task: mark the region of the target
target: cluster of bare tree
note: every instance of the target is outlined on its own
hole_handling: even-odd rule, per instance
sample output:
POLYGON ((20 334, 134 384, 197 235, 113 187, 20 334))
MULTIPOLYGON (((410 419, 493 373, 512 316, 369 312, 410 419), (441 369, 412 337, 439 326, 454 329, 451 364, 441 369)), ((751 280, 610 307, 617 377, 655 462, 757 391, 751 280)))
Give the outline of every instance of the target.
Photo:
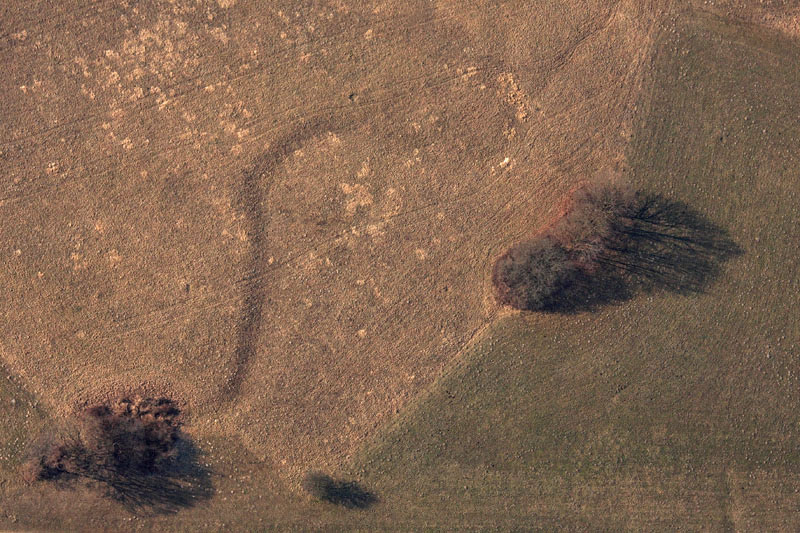
POLYGON ((68 422, 65 428, 44 436, 34 448, 34 452, 23 467, 23 475, 29 481, 53 481, 65 483, 84 481, 103 486, 112 497, 133 508, 169 512, 194 504, 197 499, 207 497, 210 491, 208 473, 198 465, 195 459, 196 452, 190 441, 180 430, 179 410, 170 399, 134 398, 126 399, 89 407, 68 422))
POLYGON ((631 187, 621 183, 606 182, 584 186, 573 193, 564 215, 545 231, 531 239, 515 245, 499 258, 494 267, 493 280, 500 303, 520 309, 541 310, 554 307, 561 292, 571 285, 577 278, 593 273, 612 250, 619 248, 636 214, 640 201, 639 197, 631 187))

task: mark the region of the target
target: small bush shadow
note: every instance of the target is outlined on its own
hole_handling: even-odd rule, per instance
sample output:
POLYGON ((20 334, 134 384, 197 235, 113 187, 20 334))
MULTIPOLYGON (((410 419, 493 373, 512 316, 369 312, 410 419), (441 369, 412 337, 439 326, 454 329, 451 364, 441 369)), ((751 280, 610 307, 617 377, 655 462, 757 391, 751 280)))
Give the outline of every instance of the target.
POLYGON ((303 488, 315 499, 351 509, 365 509, 378 502, 377 495, 365 489, 355 482, 351 481, 336 480, 325 474, 317 472, 312 472, 303 479, 303 488))
POLYGON ((683 202, 671 200, 663 196, 639 194, 636 209, 616 231, 616 235, 607 245, 607 250, 599 257, 595 268, 591 271, 577 270, 569 283, 558 291, 544 311, 566 313, 595 310, 599 307, 627 300, 639 292, 667 291, 680 294, 702 293, 720 275, 723 263, 741 254, 745 251, 731 239, 727 230, 717 225, 683 202))

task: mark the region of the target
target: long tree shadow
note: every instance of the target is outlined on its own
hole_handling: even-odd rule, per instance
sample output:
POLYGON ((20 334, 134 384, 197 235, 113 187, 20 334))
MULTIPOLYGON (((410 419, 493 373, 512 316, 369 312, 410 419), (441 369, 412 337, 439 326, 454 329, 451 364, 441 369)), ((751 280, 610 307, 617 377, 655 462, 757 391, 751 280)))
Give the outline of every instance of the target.
POLYGON ((146 515, 175 513, 181 509, 194 506, 208 499, 214 494, 210 470, 201 463, 199 451, 189 436, 180 429, 178 418, 180 411, 169 399, 124 400, 88 408, 59 428, 52 428, 37 439, 21 471, 22 477, 29 482, 51 482, 61 489, 73 488, 78 484, 87 486, 120 503, 133 513, 146 515))
POLYGON ((213 497, 214 491, 211 481, 211 471, 200 463, 198 449, 187 437, 181 436, 178 445, 178 453, 169 463, 152 472, 116 472, 104 479, 97 480, 105 483, 108 496, 122 504, 132 513, 149 515, 154 514, 171 514, 185 508, 190 508, 213 497))
POLYGON ((671 200, 661 195, 639 195, 636 212, 616 228, 616 236, 608 243, 606 252, 598 259, 596 268, 592 271, 578 270, 570 283, 558 291, 545 311, 564 313, 594 310, 601 306, 628 300, 638 293, 662 290, 680 294, 702 293, 721 273, 723 263, 741 254, 745 251, 731 239, 728 232, 683 202, 671 200))
POLYGON ((41 479, 53 481, 57 487, 63 490, 74 488, 76 484, 81 482, 123 505, 129 512, 139 515, 173 514, 185 508, 193 507, 211 498, 215 494, 211 479, 211 471, 200 463, 198 450, 187 437, 181 436, 177 444, 178 452, 173 459, 149 471, 92 465, 89 458, 81 458, 76 461, 78 468, 74 468, 74 464, 62 468, 41 479))
POLYGON ((78 459, 78 469, 71 465, 40 479, 51 481, 61 490, 69 490, 81 483, 111 499, 118 502, 133 514, 147 516, 176 513, 182 509, 190 508, 210 499, 215 493, 211 479, 211 471, 200 463, 198 450, 188 438, 181 437, 178 454, 166 464, 162 464, 150 471, 107 467, 99 468, 95 465, 83 464, 91 461, 84 458, 78 459))

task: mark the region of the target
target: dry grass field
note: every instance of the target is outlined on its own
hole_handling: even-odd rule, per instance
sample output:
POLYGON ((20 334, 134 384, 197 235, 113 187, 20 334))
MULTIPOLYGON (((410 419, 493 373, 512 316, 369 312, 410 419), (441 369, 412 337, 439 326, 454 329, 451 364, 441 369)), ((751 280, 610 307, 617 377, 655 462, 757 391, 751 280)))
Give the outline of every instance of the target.
POLYGON ((690 6, 662 1, 544 2, 271 2, 174 0, 161 2, 8 3, 0 7, 0 95, 2 307, 0 397, 8 415, 0 421, 0 526, 5 529, 81 530, 438 529, 456 528, 796 530, 799 525, 797 342, 797 161, 800 67, 796 6, 771 1, 752 9, 745 1, 690 6), (591 312, 513 314, 495 304, 490 283, 493 259, 546 223, 575 184, 610 171, 624 174, 637 188, 676 201, 738 248, 697 263, 682 247, 670 255, 670 276, 591 312), (84 404, 134 392, 170 396, 180 404, 217 494, 168 516, 132 513, 84 486, 69 490, 21 483, 17 471, 28 442, 84 404), (360 481, 380 498, 364 511, 311 501, 300 489, 300 477, 311 468, 360 481), (692 271, 711 266, 705 278, 692 271))

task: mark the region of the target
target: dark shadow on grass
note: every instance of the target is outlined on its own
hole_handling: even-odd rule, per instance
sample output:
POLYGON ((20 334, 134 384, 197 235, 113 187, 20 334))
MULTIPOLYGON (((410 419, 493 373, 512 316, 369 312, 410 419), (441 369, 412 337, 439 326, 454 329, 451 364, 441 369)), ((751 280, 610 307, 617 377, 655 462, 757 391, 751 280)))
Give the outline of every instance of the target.
MULTIPOLYGON (((38 478, 53 482, 60 490, 69 490, 79 484, 83 484, 118 502, 133 514, 149 516, 163 514, 173 514, 185 508, 193 507, 211 498, 215 492, 211 480, 211 471, 200 463, 198 449, 185 435, 181 435, 175 445, 177 453, 167 461, 149 471, 116 467, 96 464, 92 457, 80 457, 68 460, 67 464, 61 463, 38 478)), ((45 442, 40 449, 45 450, 53 446, 45 442)), ((61 442, 65 442, 65 436, 55 437, 61 442)))
POLYGON ((608 243, 607 249, 597 261, 597 266, 591 271, 578 269, 569 283, 558 291, 544 311, 566 313, 595 310, 599 307, 624 301, 641 292, 666 291, 681 294, 701 294, 721 273, 723 263, 742 254, 744 250, 730 238, 728 231, 712 222, 685 203, 668 199, 660 195, 640 195, 636 211, 617 228, 616 236, 608 243))
POLYGON ((120 503, 133 513, 147 515, 173 513, 209 499, 214 494, 210 470, 201 464, 199 451, 187 434, 182 431, 179 408, 169 398, 125 398, 88 407, 63 423, 63 427, 47 430, 32 446, 28 460, 21 466, 20 477, 29 482, 51 482, 61 489, 85 485, 120 503))
POLYGON ((101 481, 105 484, 108 496, 122 504, 132 513, 149 515, 156 514, 171 514, 194 506, 211 498, 214 493, 210 470, 202 465, 199 460, 199 452, 195 445, 187 438, 181 437, 178 445, 178 452, 175 458, 154 472, 116 472, 101 481))
POLYGON ((325 474, 317 472, 311 472, 303 479, 303 487, 313 498, 350 509, 366 509, 379 501, 376 495, 360 486, 357 482, 336 480, 325 474))

